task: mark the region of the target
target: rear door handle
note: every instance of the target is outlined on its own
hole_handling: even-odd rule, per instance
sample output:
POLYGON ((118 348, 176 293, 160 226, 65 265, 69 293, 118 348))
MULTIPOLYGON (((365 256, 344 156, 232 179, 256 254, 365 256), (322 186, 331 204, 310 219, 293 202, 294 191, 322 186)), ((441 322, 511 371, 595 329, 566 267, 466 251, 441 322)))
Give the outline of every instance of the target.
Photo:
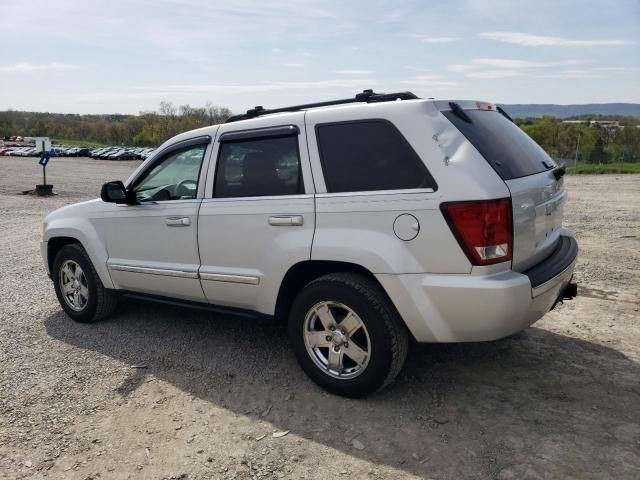
POLYGON ((268 217, 269 225, 276 226, 302 226, 304 221, 302 215, 277 215, 268 217))
POLYGON ((168 226, 189 226, 190 224, 190 218, 188 217, 169 217, 165 219, 165 224, 168 226))

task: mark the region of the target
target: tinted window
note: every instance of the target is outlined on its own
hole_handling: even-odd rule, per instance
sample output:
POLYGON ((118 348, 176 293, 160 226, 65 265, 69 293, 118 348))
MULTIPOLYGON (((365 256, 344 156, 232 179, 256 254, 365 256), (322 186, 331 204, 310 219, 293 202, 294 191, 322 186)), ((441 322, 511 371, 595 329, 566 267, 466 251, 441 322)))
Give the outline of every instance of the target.
POLYGON ((427 188, 436 188, 435 182, 418 156, 394 126, 387 122, 374 120, 340 124, 322 125, 317 128, 317 133, 321 160, 326 186, 328 192, 343 192, 427 188))
POLYGON ((190 199, 196 197, 200 171, 207 145, 197 145, 174 151, 163 157, 148 170, 143 175, 136 183, 133 189, 138 201, 160 201, 190 199))
POLYGON ((449 111, 441 112, 449 119, 486 159, 503 180, 507 180, 526 176, 542 172, 556 165, 542 148, 516 125, 497 112, 484 110, 465 110, 464 113, 471 119, 470 123, 449 111), (543 164, 547 162, 548 167, 543 164))
POLYGON ((297 135, 277 138, 265 138, 222 143, 220 150, 216 172, 215 189, 214 196, 218 198, 259 196, 271 196, 290 195, 304 193, 300 164, 297 135))

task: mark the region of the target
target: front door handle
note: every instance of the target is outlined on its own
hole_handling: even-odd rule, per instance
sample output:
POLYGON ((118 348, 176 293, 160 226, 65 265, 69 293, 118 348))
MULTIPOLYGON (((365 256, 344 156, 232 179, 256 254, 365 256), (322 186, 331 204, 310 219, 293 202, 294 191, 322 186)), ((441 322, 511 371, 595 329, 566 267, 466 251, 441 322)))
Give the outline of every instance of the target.
POLYGON ((270 225, 275 226, 303 226, 303 215, 276 215, 274 216, 269 216, 268 220, 270 225))
POLYGON ((188 217, 169 217, 165 219, 165 224, 168 226, 189 226, 190 224, 190 218, 188 217))

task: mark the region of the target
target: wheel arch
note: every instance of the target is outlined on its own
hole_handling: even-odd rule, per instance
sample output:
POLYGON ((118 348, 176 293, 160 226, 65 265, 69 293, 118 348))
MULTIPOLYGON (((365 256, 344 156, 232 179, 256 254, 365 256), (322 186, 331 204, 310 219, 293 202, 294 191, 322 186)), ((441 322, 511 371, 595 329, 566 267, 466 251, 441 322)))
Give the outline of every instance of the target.
POLYGON ((63 236, 49 238, 47 245, 47 261, 49 272, 53 273, 53 266, 55 258, 59 251, 65 246, 71 244, 76 243, 80 245, 84 248, 81 242, 77 239, 73 237, 63 236))
POLYGON ((80 229, 65 227, 59 228, 51 225, 47 228, 45 241, 47 246, 46 253, 47 257, 46 260, 49 271, 53 276, 53 266, 57 253, 65 246, 74 243, 78 244, 84 249, 92 263, 105 288, 112 289, 114 288, 111 278, 107 269, 107 263, 108 255, 106 249, 93 228, 86 232, 80 229))
POLYGON ((317 260, 307 260, 295 264, 289 268, 280 285, 277 297, 274 317, 279 320, 286 321, 291 306, 297 294, 310 282, 322 276, 332 273, 342 272, 359 274, 366 277, 374 282, 386 294, 385 290, 373 273, 365 267, 355 263, 337 261, 317 260))

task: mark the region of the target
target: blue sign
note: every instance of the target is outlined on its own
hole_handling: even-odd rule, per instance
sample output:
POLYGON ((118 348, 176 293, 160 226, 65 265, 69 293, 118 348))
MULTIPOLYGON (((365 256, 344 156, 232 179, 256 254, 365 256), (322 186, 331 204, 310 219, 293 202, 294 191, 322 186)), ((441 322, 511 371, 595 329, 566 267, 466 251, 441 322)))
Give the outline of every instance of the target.
POLYGON ((49 153, 47 152, 45 153, 43 153, 38 163, 42 166, 46 166, 49 161, 50 157, 49 153))

